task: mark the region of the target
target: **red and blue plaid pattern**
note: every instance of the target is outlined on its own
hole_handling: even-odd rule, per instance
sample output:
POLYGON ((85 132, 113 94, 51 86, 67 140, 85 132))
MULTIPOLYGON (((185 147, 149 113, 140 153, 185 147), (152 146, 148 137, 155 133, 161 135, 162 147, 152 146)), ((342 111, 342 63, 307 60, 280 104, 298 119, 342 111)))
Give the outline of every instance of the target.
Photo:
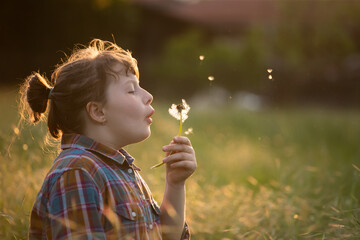
MULTIPOLYGON (((29 239, 135 239, 139 240, 148 239, 162 239, 162 232, 160 222, 160 207, 154 199, 149 188, 139 173, 141 169, 135 166, 134 159, 123 149, 115 150, 86 136, 78 134, 63 134, 61 141, 61 152, 54 162, 46 177, 34 203, 30 218, 29 239)), ((181 240, 190 239, 190 232, 186 222, 181 240)))

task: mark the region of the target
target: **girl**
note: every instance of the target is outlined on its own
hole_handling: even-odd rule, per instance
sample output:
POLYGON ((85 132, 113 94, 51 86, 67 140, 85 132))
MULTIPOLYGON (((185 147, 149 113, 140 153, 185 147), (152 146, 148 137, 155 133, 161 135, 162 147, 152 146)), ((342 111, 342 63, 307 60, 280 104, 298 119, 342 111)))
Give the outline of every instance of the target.
POLYGON ((155 112, 151 105, 153 96, 139 85, 139 74, 136 60, 132 57, 131 53, 110 42, 94 39, 87 48, 76 49, 68 59, 57 67, 51 76, 51 82, 37 72, 28 77, 22 87, 23 104, 27 105, 32 122, 36 123, 41 120, 50 103, 47 121, 49 132, 55 138, 61 138, 61 152, 54 161, 35 200, 30 218, 29 239, 179 239, 190 239, 190 233, 185 218, 185 181, 195 171, 197 164, 194 151, 188 137, 176 137, 168 144, 161 149, 166 152, 164 160, 166 164, 166 185, 163 200, 160 207, 154 199, 147 185, 139 173, 140 169, 134 163, 134 158, 122 147, 148 139, 150 135, 151 115, 155 112))

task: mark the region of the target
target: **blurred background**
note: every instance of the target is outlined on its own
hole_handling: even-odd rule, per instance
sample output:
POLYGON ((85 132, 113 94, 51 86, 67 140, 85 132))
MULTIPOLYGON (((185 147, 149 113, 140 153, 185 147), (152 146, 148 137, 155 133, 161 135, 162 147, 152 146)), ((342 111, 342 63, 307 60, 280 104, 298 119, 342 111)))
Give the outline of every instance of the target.
POLYGON ((58 144, 50 145, 44 140, 47 135, 46 123, 24 128, 19 122, 16 100, 18 87, 32 71, 39 71, 49 77, 57 64, 70 55, 75 44, 87 45, 93 38, 114 41, 123 48, 131 50, 139 65, 141 86, 153 94, 156 113, 153 118, 152 135, 149 140, 127 148, 136 159, 156 199, 161 202, 165 181, 163 169, 153 170, 148 169, 163 158, 161 146, 167 144, 178 131, 178 122, 167 114, 167 110, 172 103, 179 103, 184 97, 192 108, 184 127, 197 152, 198 170, 188 182, 187 195, 187 218, 195 239, 360 239, 359 191, 360 151, 360 1, 356 0, 61 0, 5 1, 0 9, 1 52, 0 57, 0 198, 0 239, 26 239, 29 212, 37 192, 58 150, 58 144))
POLYGON ((360 2, 355 0, 281 0, 148 0, 67 0, 59 1, 51 0, 43 1, 10 1, 1 8, 1 64, 2 62, 0 84, 14 85, 19 83, 33 71, 39 70, 49 76, 55 65, 78 43, 86 45, 93 38, 115 41, 123 48, 131 50, 139 62, 142 85, 157 97, 189 97, 208 89, 209 75, 214 77, 213 86, 217 87, 214 94, 219 94, 219 89, 228 91, 230 96, 235 97, 234 101, 241 101, 246 93, 256 94, 262 102, 273 105, 296 104, 317 104, 340 108, 360 105, 360 27, 360 2), (268 80, 268 68, 273 69, 272 80, 268 80))

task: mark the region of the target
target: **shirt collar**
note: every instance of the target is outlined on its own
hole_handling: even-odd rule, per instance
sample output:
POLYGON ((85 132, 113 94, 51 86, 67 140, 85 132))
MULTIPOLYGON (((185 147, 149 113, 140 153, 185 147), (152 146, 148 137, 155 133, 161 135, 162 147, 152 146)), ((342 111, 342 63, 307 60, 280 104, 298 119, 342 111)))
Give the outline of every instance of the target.
POLYGON ((114 160, 122 165, 126 159, 129 165, 132 165, 135 159, 124 149, 122 148, 119 150, 114 149, 99 142, 98 142, 91 138, 84 135, 77 134, 73 133, 62 134, 61 145, 61 149, 73 148, 91 150, 89 151, 94 151, 114 160))

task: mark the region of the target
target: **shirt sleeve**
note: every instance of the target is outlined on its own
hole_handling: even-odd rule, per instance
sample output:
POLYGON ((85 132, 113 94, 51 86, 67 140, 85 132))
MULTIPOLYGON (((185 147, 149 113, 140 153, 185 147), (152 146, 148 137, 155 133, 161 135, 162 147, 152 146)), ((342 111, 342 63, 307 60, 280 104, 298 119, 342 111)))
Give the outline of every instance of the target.
POLYGON ((188 225, 186 221, 185 222, 185 223, 181 238, 179 239, 182 240, 190 240, 191 236, 190 234, 190 230, 188 225))
POLYGON ((101 219, 101 209, 102 201, 100 193, 90 175, 84 171, 78 169, 74 169, 65 172, 59 177, 50 192, 49 199, 49 212, 48 212, 51 224, 51 234, 53 239, 67 239, 71 238, 88 239, 106 239, 101 219))

